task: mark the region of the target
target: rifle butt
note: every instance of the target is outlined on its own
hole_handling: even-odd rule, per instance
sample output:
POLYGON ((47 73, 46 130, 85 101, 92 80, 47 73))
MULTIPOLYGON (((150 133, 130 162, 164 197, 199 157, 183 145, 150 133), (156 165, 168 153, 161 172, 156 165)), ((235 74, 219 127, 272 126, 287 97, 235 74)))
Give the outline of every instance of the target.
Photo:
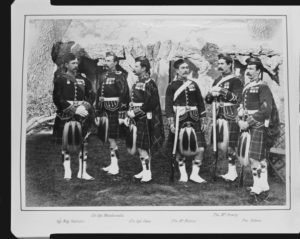
POLYGON ((173 184, 174 180, 175 168, 175 159, 176 161, 175 157, 177 156, 173 155, 172 154, 171 163, 171 167, 170 182, 172 182, 173 184))
POLYGON ((241 169, 240 177, 239 184, 240 187, 243 187, 244 183, 244 166, 242 166, 241 169))
POLYGON ((214 163, 213 176, 213 181, 216 181, 217 179, 217 175, 216 174, 217 170, 218 156, 218 152, 217 151, 213 153, 215 161, 214 163))

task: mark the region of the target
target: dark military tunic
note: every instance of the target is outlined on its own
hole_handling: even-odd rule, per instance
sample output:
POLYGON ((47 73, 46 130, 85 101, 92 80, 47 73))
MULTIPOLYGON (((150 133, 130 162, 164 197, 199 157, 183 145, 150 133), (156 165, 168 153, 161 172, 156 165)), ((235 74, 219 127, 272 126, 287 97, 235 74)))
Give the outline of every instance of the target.
POLYGON ((270 88, 266 84, 261 81, 257 82, 252 82, 246 85, 243 92, 243 98, 242 103, 245 113, 244 118, 248 123, 251 136, 251 140, 249 152, 249 158, 251 158, 260 161, 266 158, 266 141, 267 137, 266 132, 266 127, 271 115, 274 100, 270 88))
POLYGON ((123 73, 120 71, 111 71, 109 70, 104 73, 103 79, 101 79, 97 92, 96 103, 96 112, 97 116, 101 116, 104 112, 107 114, 109 122, 108 134, 108 138, 112 138, 115 139, 119 138, 120 134, 120 128, 118 119, 120 111, 125 111, 128 109, 129 97, 129 90, 128 85, 123 73))
POLYGON ((157 86, 154 81, 150 78, 148 74, 146 74, 138 78, 140 79, 132 86, 131 98, 130 109, 134 110, 135 116, 134 120, 136 121, 137 131, 136 147, 142 149, 147 150, 152 149, 152 151, 156 151, 160 147, 162 146, 164 139, 164 131, 163 126, 161 109, 157 86))
MULTIPOLYGON (((237 114, 237 110, 242 99, 243 84, 240 79, 236 77, 232 77, 222 83, 218 83, 224 78, 220 75, 214 82, 212 86, 218 85, 221 89, 220 95, 216 98, 219 106, 217 114, 217 118, 223 119, 227 120, 228 124, 229 136, 229 147, 233 148, 237 147, 239 134, 240 130, 238 125, 236 121, 237 114)), ((205 99, 208 104, 211 104, 213 100, 213 97, 211 93, 208 93, 205 99)))
MULTIPOLYGON (((179 94, 175 101, 173 101, 174 95, 178 88, 186 82, 180 79, 176 79, 169 84, 167 88, 166 95, 165 105, 166 117, 168 118, 173 117, 175 123, 175 112, 173 106, 179 106, 196 107, 196 109, 188 111, 179 117, 179 128, 184 127, 185 123, 189 122, 192 123, 192 127, 194 128, 197 135, 198 143, 198 147, 205 147, 206 145, 204 134, 201 130, 201 122, 200 118, 206 117, 206 112, 204 103, 201 92, 197 84, 193 81, 179 94)), ((168 139, 168 147, 172 147, 173 145, 175 135, 170 131, 168 139)))
POLYGON ((85 133, 87 129, 86 127, 90 127, 92 121, 91 117, 93 117, 93 110, 91 106, 95 98, 92 88, 91 83, 84 76, 79 74, 74 77, 66 73, 62 72, 57 72, 54 79, 53 100, 57 108, 57 116, 55 120, 54 129, 54 135, 61 138, 64 124, 70 119, 75 118, 75 120, 79 120, 80 116, 74 114, 78 106, 77 101, 86 101, 85 105, 89 113, 88 120, 85 121, 84 129, 85 133))

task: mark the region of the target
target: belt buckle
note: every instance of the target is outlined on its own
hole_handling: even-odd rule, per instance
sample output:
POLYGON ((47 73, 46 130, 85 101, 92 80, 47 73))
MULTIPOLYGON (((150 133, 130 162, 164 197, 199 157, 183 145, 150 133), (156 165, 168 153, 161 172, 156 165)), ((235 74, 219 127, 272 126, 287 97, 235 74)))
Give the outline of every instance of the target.
POLYGON ((130 102, 129 105, 132 109, 133 106, 133 102, 130 102))
POLYGON ((190 106, 186 106, 186 110, 188 111, 192 108, 190 106))
POLYGON ((99 99, 100 102, 104 102, 104 97, 102 96, 100 96, 99 99))

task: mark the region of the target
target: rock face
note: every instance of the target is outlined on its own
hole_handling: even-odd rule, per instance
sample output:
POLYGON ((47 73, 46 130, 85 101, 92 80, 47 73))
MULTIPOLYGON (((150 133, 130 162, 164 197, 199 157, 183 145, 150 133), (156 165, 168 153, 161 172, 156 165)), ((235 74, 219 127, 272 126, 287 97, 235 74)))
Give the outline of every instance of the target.
POLYGON ((28 47, 29 51, 27 71, 27 117, 29 121, 32 117, 50 115, 56 110, 52 103, 53 77, 55 66, 51 58, 51 50, 54 43, 60 40, 70 24, 72 20, 31 20, 31 24, 30 41, 27 41, 32 45, 28 47))

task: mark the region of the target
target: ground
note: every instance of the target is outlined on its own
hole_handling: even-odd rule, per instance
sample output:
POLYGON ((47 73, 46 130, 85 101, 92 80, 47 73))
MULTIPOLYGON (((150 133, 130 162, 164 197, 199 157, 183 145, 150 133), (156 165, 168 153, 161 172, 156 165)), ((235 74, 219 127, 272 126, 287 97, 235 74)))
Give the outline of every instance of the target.
MULTIPOLYGON (((155 154, 152 160, 152 183, 141 184, 132 177, 140 171, 141 167, 138 157, 129 155, 126 150, 124 143, 120 142, 120 159, 119 163, 120 173, 115 176, 110 176, 100 169, 109 164, 109 158, 108 145, 104 145, 96 136, 91 135, 89 140, 88 173, 95 177, 95 181, 83 181, 76 178, 78 167, 78 160, 75 154, 72 158, 72 169, 73 175, 72 180, 66 182, 63 178, 63 168, 59 144, 54 141, 50 131, 43 131, 39 133, 28 135, 26 141, 26 206, 33 207, 74 206, 217 206, 252 205, 249 199, 249 192, 245 189, 252 184, 252 178, 249 169, 246 169, 244 187, 239 187, 238 182, 226 183, 221 180, 213 181, 212 176, 214 161, 208 150, 199 174, 209 182, 205 184, 197 184, 192 182, 182 183, 177 182, 179 176, 177 171, 175 175, 175 183, 169 182, 170 169, 170 161, 164 155, 165 149, 155 154)), ((269 175, 270 193, 268 200, 259 205, 286 205, 285 186, 270 169, 269 175)), ((219 159, 217 171, 218 174, 225 173, 226 169, 225 159, 219 159)), ((191 172, 191 164, 190 159, 187 163, 187 172, 191 172)))

